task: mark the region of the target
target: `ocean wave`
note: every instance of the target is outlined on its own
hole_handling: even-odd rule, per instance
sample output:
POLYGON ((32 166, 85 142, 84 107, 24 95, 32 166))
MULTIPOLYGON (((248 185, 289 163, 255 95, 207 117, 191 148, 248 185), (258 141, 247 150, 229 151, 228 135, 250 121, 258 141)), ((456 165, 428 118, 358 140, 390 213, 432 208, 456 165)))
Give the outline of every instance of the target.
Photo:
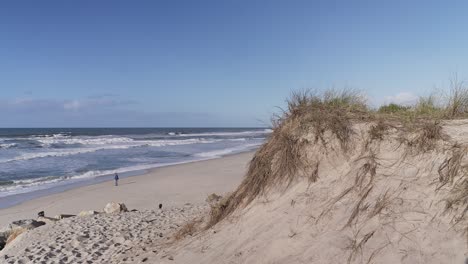
POLYGON ((15 147, 18 145, 15 143, 2 143, 4 144, 0 144, 0 149, 6 149, 15 147))
POLYGON ((24 193, 45 189, 62 184, 66 184, 76 182, 82 180, 94 178, 100 176, 109 175, 115 173, 120 173, 128 171, 143 169, 138 166, 132 166, 134 167, 122 168, 114 170, 102 170, 88 171, 81 174, 74 175, 68 176, 50 176, 31 179, 16 180, 8 181, 4 185, 0 185, 0 197, 4 197, 10 195, 24 193))
POLYGON ((218 132, 198 133, 186 133, 188 134, 180 133, 175 133, 179 136, 183 137, 187 137, 196 136, 196 137, 203 136, 237 136, 254 135, 265 134, 269 134, 273 131, 270 129, 266 129, 262 130, 253 130, 249 131, 233 132, 218 132))
POLYGON ((4 197, 16 194, 26 193, 34 191, 42 190, 67 184, 71 184, 86 180, 92 179, 98 177, 109 175, 116 173, 122 173, 134 171, 146 170, 154 168, 192 162, 204 159, 195 159, 193 160, 188 160, 179 162, 158 164, 147 164, 130 166, 111 170, 96 170, 84 172, 85 173, 69 176, 50 176, 31 179, 5 181, 3 185, 0 183, 0 197, 4 197))
POLYGON ((125 149, 145 146, 158 147, 180 145, 195 144, 199 143, 200 144, 214 143, 220 140, 193 139, 187 139, 185 140, 169 140, 147 141, 135 141, 131 144, 117 145, 105 145, 98 147, 85 148, 81 148, 62 150, 42 152, 26 153, 20 155, 10 159, 0 160, 0 163, 29 160, 33 159, 51 157, 60 157, 80 154, 94 152, 102 150, 121 149, 125 149))
POLYGON ((238 153, 252 149, 262 144, 260 143, 256 143, 254 144, 247 144, 230 148, 205 152, 195 154, 195 156, 205 158, 218 158, 226 155, 238 153))
POLYGON ((41 152, 35 153, 25 153, 10 159, 2 160, 0 160, 0 163, 3 163, 16 161, 29 160, 39 158, 54 157, 58 157, 67 156, 85 153, 94 152, 99 151, 97 150, 111 149, 128 148, 128 146, 107 146, 109 147, 97 148, 83 148, 74 150, 60 151, 41 152))
POLYGON ((2 186, 11 185, 15 183, 14 181, 10 180, 0 180, 0 186, 2 186))
POLYGON ((69 133, 59 133, 47 135, 33 135, 25 137, 3 138, 0 139, 0 148, 28 148, 32 147, 37 148, 50 148, 54 149, 59 148, 96 147, 107 145, 122 145, 141 144, 141 142, 157 141, 173 139, 177 137, 187 138, 192 137, 198 138, 205 137, 213 139, 213 138, 228 137, 240 137, 244 138, 257 136, 262 137, 272 132, 271 128, 262 130, 252 130, 237 132, 217 132, 195 133, 184 133, 176 131, 166 133, 165 135, 156 135, 151 134, 143 135, 128 135, 122 136, 112 135, 90 136, 73 136, 69 133))
POLYGON ((31 137, 40 138, 59 138, 72 137, 69 134, 64 132, 65 133, 48 134, 35 135, 31 135, 31 137))
POLYGON ((78 144, 83 145, 102 145, 115 144, 130 143, 134 141, 133 139, 126 137, 103 136, 95 137, 76 137, 60 136, 55 137, 48 137, 44 138, 40 137, 35 137, 29 138, 39 142, 46 147, 56 144, 74 145, 78 144))
POLYGON ((57 183, 66 179, 66 177, 59 177, 50 176, 44 177, 31 179, 17 180, 9 181, 2 185, 0 185, 0 197, 3 197, 15 194, 26 193, 34 190, 38 190, 34 187, 49 185, 57 183))
POLYGON ((195 139, 175 140, 167 140, 147 141, 135 141, 140 143, 143 142, 145 143, 142 145, 147 145, 155 147, 167 146, 180 145, 191 144, 195 144, 199 143, 202 144, 213 143, 221 141, 222 140, 216 139, 205 139, 201 138, 199 139, 195 139))

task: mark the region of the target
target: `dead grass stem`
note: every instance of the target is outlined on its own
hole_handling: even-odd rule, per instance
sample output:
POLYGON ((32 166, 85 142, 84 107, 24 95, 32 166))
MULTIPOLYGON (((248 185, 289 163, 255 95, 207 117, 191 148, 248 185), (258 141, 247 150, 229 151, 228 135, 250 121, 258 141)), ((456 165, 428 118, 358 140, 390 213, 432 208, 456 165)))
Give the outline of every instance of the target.
POLYGON ((437 191, 438 190, 447 184, 452 184, 455 178, 459 174, 461 167, 461 162, 463 157, 465 153, 465 151, 459 148, 455 148, 452 152, 451 156, 446 158, 441 164, 438 169, 439 179, 440 184, 437 188, 437 191))
POLYGON ((184 224, 182 226, 174 235, 173 237, 175 241, 181 240, 182 239, 188 236, 193 236, 199 229, 200 231, 200 226, 202 223, 203 222, 202 219, 196 218, 191 220, 190 220, 184 224))
POLYGON ((374 235, 375 231, 371 231, 363 236, 358 243, 358 239, 356 238, 353 239, 351 245, 347 248, 351 250, 351 252, 348 258, 347 263, 351 263, 358 254, 361 253, 362 255, 362 251, 364 246, 370 238, 374 235))
POLYGON ((379 119, 377 123, 377 124, 371 126, 368 133, 371 141, 376 140, 383 140, 385 135, 389 128, 389 126, 383 119, 379 119))
POLYGON ((410 140, 406 139, 406 144, 409 148, 408 151, 414 153, 414 152, 418 153, 422 153, 430 151, 434 149, 437 145, 438 141, 447 139, 447 135, 444 134, 440 121, 434 121, 424 122, 416 128, 416 137, 410 140))

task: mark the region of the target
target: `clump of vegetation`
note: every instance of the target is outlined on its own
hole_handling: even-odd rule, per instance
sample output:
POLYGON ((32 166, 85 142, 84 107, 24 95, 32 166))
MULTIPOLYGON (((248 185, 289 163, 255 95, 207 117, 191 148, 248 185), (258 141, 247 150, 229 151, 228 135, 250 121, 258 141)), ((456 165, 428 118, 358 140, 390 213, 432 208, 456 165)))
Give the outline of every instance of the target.
POLYGON ((199 226, 203 223, 202 219, 195 218, 195 219, 190 220, 183 225, 182 226, 175 234, 173 238, 174 238, 175 241, 180 240, 186 237, 187 236, 192 236, 199 230, 199 226))
POLYGON ((391 104, 381 105, 377 111, 379 113, 390 114, 403 113, 408 111, 412 108, 410 106, 406 106, 394 103, 389 103, 391 104))
POLYGON ((207 228, 208 228, 219 222, 226 213, 226 209, 227 210, 232 198, 232 194, 226 196, 217 202, 218 203, 211 204, 211 208, 208 221, 207 224, 207 228))
POLYGON ((377 123, 377 124, 371 126, 368 132, 370 140, 383 140, 385 134, 389 128, 389 125, 382 120, 384 119, 380 119, 377 123))
POLYGON ((325 133, 329 132, 339 140, 343 149, 347 149, 350 137, 353 133, 352 128, 351 119, 364 118, 368 113, 368 108, 365 101, 365 97, 357 91, 353 90, 329 90, 322 94, 318 94, 311 92, 294 93, 288 103, 288 110, 283 112, 283 115, 278 117, 275 121, 276 127, 284 133, 281 134, 300 134, 305 131, 313 132, 315 139, 315 143, 320 142, 326 145, 326 141, 324 137, 325 133))
POLYGON ((421 96, 417 102, 411 105, 401 105, 393 103, 381 106, 377 111, 378 115, 387 119, 391 119, 402 122, 407 124, 411 124, 428 118, 433 119, 440 119, 446 116, 447 107, 442 104, 436 100, 435 94, 432 94, 428 96, 421 96), (389 114, 392 118, 387 118, 389 114))
POLYGON ((414 108, 415 115, 420 116, 424 116, 436 118, 440 118, 442 117, 444 113, 444 109, 440 106, 438 106, 435 94, 431 94, 431 95, 424 97, 425 96, 420 97, 414 108))
POLYGON ((219 195, 215 194, 217 193, 213 193, 209 195, 208 196, 205 201, 211 205, 211 204, 215 204, 216 203, 223 198, 221 197, 223 196, 219 195))
POLYGON ((468 113, 468 89, 462 81, 460 81, 455 77, 451 82, 451 86, 450 93, 446 107, 446 115, 448 118, 465 117, 468 113))
POLYGON ((246 177, 234 193, 212 208, 208 228, 214 225, 232 212, 241 205, 247 205, 260 195, 265 193, 268 189, 278 186, 289 186, 301 173, 312 182, 318 178, 318 163, 311 167, 303 153, 304 146, 310 143, 308 138, 303 138, 304 134, 312 133, 314 137, 314 143, 319 143, 326 148, 327 144, 326 136, 335 137, 340 143, 342 150, 347 151, 353 134, 352 119, 363 119, 369 114, 364 97, 359 92, 352 90, 331 90, 320 94, 309 92, 294 93, 288 101, 288 109, 274 119, 273 124, 273 131, 268 141, 260 147, 251 161, 246 177), (308 167, 312 171, 305 171, 308 167))
POLYGON ((345 109, 352 113, 361 112, 366 111, 368 108, 366 100, 364 95, 360 91, 352 89, 344 89, 340 90, 332 89, 324 92, 323 95, 309 94, 309 98, 312 104, 316 103, 321 104, 334 108, 340 108, 345 109))
POLYGON ((439 121, 435 121, 425 122, 421 124, 417 132, 417 136, 412 140, 408 140, 407 145, 411 148, 415 148, 419 152, 426 152, 434 149, 436 145, 437 141, 445 139, 447 136, 443 133, 442 128, 439 121))

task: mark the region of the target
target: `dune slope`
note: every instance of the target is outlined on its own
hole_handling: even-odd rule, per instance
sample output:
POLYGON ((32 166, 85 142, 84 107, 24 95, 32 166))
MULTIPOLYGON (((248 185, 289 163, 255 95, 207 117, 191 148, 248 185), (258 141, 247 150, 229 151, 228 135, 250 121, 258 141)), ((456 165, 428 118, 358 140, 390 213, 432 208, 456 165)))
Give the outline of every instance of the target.
POLYGON ((468 207, 468 178, 467 173, 468 121, 429 121, 419 120, 417 124, 403 124, 392 119, 352 118, 333 113, 324 119, 316 120, 311 116, 304 118, 304 113, 294 108, 277 126, 268 142, 257 152, 250 165, 250 169, 244 181, 235 192, 212 208, 211 215, 206 218, 207 225, 197 235, 189 236, 164 252, 173 255, 175 263, 463 263, 468 255, 468 221, 466 214, 468 207))

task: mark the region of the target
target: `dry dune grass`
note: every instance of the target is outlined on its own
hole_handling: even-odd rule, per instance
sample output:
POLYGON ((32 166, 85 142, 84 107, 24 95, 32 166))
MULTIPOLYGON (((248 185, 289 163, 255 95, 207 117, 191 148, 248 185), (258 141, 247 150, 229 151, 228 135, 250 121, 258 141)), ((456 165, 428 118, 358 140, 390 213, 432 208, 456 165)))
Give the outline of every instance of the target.
POLYGON ((199 226, 202 224, 203 220, 198 218, 196 218, 186 222, 174 235, 173 237, 174 241, 177 241, 182 239, 186 237, 187 236, 191 236, 195 234, 199 229, 199 226))
POLYGON ((365 160, 365 163, 361 166, 356 174, 354 185, 354 187, 358 188, 360 190, 368 186, 371 186, 373 182, 376 175, 377 167, 378 166, 376 154, 372 151, 367 155, 362 157, 359 159, 365 160))
MULTIPOLYGON (((463 158, 467 155, 467 150, 457 145, 453 146, 452 155, 445 159, 440 165, 438 169, 439 177, 439 184, 437 187, 438 190, 447 185, 451 186, 450 192, 445 199, 446 207, 445 212, 453 212, 454 218, 453 217, 454 223, 457 223, 464 219, 468 209, 468 179, 467 168, 462 165, 463 158)), ((465 230, 468 231, 468 225, 465 230)), ((468 244, 468 237, 467 242, 468 244)))
POLYGON ((437 141, 446 139, 447 137, 443 132, 439 121, 431 121, 429 122, 425 122, 420 125, 417 132, 417 136, 412 140, 408 141, 408 146, 416 148, 417 152, 424 152, 429 151, 435 148, 437 141))
POLYGON ((467 151, 457 146, 453 146, 452 155, 444 160, 440 165, 438 169, 440 185, 436 188, 439 189, 449 183, 453 184, 455 178, 460 172, 462 168, 461 162, 463 158, 467 151))
MULTIPOLYGON (((464 219, 468 210, 468 178, 465 174, 459 181, 454 184, 450 192, 450 195, 445 199, 446 203, 446 211, 455 210, 454 219, 454 223, 457 223, 464 219)), ((468 231, 468 225, 465 230, 468 231)))
POLYGON ((414 122, 423 121, 428 119, 433 120, 467 118, 468 116, 468 87, 465 82, 458 80, 457 76, 454 76, 450 82, 450 86, 447 93, 443 91, 433 92, 426 96, 421 96, 418 101, 411 105, 400 105, 393 103, 381 106, 377 111, 378 114, 388 119, 396 118, 400 120, 404 120, 408 122, 414 122))
POLYGON ((385 135, 390 127, 390 125, 386 123, 383 119, 379 119, 377 123, 371 126, 371 127, 368 132, 369 137, 370 141, 377 140, 383 140, 385 135))
POLYGON ((268 141, 257 151, 250 164, 246 177, 237 190, 224 201, 223 205, 215 208, 211 213, 208 228, 214 225, 231 213, 240 206, 246 206, 256 198, 271 188, 281 186, 288 186, 300 175, 308 178, 310 183, 317 180, 319 164, 310 162, 305 159, 303 151, 305 145, 312 143, 322 145, 326 150, 327 146, 326 132, 338 140, 343 151, 347 151, 350 146, 351 138, 354 132, 352 128, 352 119, 362 119, 367 117, 367 108, 364 98, 360 93, 353 90, 331 90, 321 94, 306 92, 294 93, 288 101, 288 108, 281 116, 277 116, 273 123, 273 131, 268 141), (314 136, 314 143, 302 136, 311 132, 314 136))
POLYGON ((448 118, 465 117, 468 112, 468 88, 463 81, 458 80, 456 75, 451 81, 451 87, 449 96, 447 104, 445 108, 445 112, 446 112, 445 116, 448 118))

